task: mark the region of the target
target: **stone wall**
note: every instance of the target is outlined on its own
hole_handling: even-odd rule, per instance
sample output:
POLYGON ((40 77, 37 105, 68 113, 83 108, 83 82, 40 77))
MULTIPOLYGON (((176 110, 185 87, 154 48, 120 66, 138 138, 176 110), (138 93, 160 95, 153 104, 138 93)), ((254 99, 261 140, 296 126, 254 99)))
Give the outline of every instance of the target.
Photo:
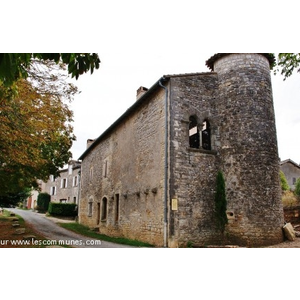
POLYGON ((95 147, 84 159, 82 165, 82 185, 79 220, 82 224, 98 228, 101 233, 113 236, 124 236, 128 238, 136 239, 158 245, 163 245, 163 211, 164 147, 164 89, 159 89, 152 97, 151 102, 145 101, 108 134, 97 142, 95 147), (103 203, 103 199, 107 199, 107 204, 103 203))

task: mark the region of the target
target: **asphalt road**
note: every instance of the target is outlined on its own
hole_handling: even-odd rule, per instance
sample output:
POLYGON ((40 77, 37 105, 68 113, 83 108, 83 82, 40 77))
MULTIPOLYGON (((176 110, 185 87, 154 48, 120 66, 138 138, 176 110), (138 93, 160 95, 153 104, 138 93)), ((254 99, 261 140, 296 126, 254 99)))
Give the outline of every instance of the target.
POLYGON ((42 214, 28 210, 24 210, 12 208, 6 210, 8 210, 20 216, 24 219, 26 223, 30 224, 35 230, 43 236, 48 239, 49 246, 68 245, 77 248, 133 248, 133 247, 126 245, 117 244, 109 242, 96 240, 91 238, 80 235, 59 226, 54 221, 42 214))

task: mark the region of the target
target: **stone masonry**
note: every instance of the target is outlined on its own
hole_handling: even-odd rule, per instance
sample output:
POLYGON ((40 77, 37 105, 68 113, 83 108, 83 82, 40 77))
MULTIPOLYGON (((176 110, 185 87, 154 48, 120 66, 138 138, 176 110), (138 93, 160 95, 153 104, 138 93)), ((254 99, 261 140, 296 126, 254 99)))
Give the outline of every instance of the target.
POLYGON ((79 222, 97 229, 102 233, 115 236, 123 236, 163 246, 166 238, 168 247, 185 246, 190 243, 204 246, 209 244, 232 243, 244 246, 259 246, 277 243, 283 241, 282 227, 284 222, 279 177, 279 164, 270 74, 271 54, 217 54, 208 60, 207 64, 213 72, 164 76, 148 90, 143 87, 143 95, 113 124, 89 146, 80 158, 82 165, 81 196, 79 206, 79 222), (228 223, 223 234, 217 229, 215 219, 214 200, 217 171, 222 171, 225 178, 227 198, 227 211, 228 223), (168 125, 167 140, 165 136, 165 93, 161 86, 162 81, 168 92, 167 105, 168 125), (167 174, 165 168, 165 144, 168 150, 167 174), (167 224, 164 230, 164 209, 167 209, 167 224), (166 188, 167 200, 163 197, 166 188), (165 173, 167 178, 165 186, 165 173))

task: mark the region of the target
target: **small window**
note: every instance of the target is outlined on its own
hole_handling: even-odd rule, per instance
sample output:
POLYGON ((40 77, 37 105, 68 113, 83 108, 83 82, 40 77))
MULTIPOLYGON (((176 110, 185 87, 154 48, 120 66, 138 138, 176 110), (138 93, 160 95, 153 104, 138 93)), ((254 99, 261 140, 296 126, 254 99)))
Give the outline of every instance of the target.
POLYGON ((91 167, 90 170, 89 175, 91 181, 93 178, 93 167, 91 167))
POLYGON ((89 199, 88 206, 88 216, 91 217, 93 212, 93 204, 92 199, 89 199))
POLYGON ((107 174, 108 164, 106 159, 103 164, 103 177, 106 178, 107 178, 107 174))
POLYGON ((78 176, 74 176, 73 179, 73 186, 77 186, 78 184, 78 176))
POLYGON ((293 185, 297 184, 296 183, 296 178, 293 177, 292 181, 293 179, 293 185))
POLYGON ((196 118, 193 116, 192 115, 189 119, 189 145, 191 148, 195 148, 199 149, 200 145, 200 139, 198 126, 196 118))
POLYGON ((119 194, 116 194, 115 197, 115 222, 117 223, 119 220, 119 197, 120 199, 119 194))
POLYGON ((61 181, 61 188, 67 188, 67 178, 63 178, 61 181))
POLYGON ((202 128, 202 148, 206 150, 211 150, 211 140, 210 125, 208 121, 206 119, 203 123, 202 128))
POLYGON ((50 194, 51 196, 56 195, 56 187, 54 186, 52 187, 50 187, 50 194))
POLYGON ((101 221, 106 221, 107 217, 107 199, 105 196, 102 200, 101 211, 101 221))

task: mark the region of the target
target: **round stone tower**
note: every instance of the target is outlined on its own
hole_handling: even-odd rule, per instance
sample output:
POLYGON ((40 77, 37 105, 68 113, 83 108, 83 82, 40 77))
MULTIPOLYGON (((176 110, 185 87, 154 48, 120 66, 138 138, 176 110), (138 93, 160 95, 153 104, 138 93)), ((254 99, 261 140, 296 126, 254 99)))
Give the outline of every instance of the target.
POLYGON ((226 234, 229 242, 247 246, 260 246, 278 243, 283 240, 282 226, 284 222, 281 198, 281 189, 279 175, 279 162, 271 83, 270 68, 274 61, 274 57, 269 54, 254 54, 216 54, 207 61, 207 65, 218 74, 219 84, 219 96, 217 102, 217 109, 219 113, 219 125, 220 147, 219 151, 220 170, 224 173, 227 195, 227 208, 228 224, 226 228, 226 234))

